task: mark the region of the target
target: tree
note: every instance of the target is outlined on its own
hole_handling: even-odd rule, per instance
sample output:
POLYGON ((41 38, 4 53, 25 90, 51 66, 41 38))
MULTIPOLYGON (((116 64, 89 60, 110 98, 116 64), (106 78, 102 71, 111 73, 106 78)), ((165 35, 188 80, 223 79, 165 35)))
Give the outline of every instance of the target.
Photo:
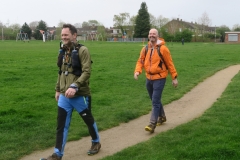
POLYGON ((152 28, 157 28, 157 20, 155 16, 150 13, 149 12, 150 22, 152 28))
POLYGON ((57 26, 60 28, 64 27, 63 26, 64 23, 65 25, 65 22, 60 20, 57 26))
POLYGON ((30 22, 29 25, 29 27, 32 28, 30 29, 34 31, 36 28, 39 22, 37 21, 32 21, 34 22, 30 22))
POLYGON ((129 23, 130 16, 129 13, 121 13, 118 15, 114 15, 113 22, 114 20, 114 24, 113 26, 118 27, 122 30, 121 31, 123 35, 126 31, 125 32, 126 28, 126 27, 129 23))
POLYGON ((16 24, 12 24, 8 27, 11 28, 14 33, 15 31, 18 32, 19 31, 21 27, 20 28, 20 24, 14 23, 16 24))
POLYGON ((221 37, 220 38, 221 42, 224 42, 225 40, 225 33, 226 31, 230 31, 229 27, 225 26, 227 25, 224 25, 220 26, 220 27, 216 29, 216 33, 220 34, 221 37))
MULTIPOLYGON (((184 29, 181 36, 182 36, 183 39, 184 37, 184 41, 187 42, 191 42, 192 38, 192 34, 193 34, 190 30, 186 29, 184 29)), ((181 40, 180 39, 180 41, 181 41, 181 40)))
POLYGON ((96 20, 88 20, 88 22, 84 21, 82 24, 82 27, 95 26, 97 26, 102 25, 96 20))
POLYGON ((103 25, 99 25, 97 28, 97 35, 99 39, 103 38, 103 40, 106 40, 107 34, 106 35, 105 27, 103 25), (101 34, 102 37, 100 37, 101 34))
POLYGON ((238 24, 236 24, 234 25, 232 30, 235 31, 240 31, 240 25, 238 24))
POLYGON ((88 20, 89 26, 97 26, 101 24, 96 20, 90 20, 89 21, 88 20))
POLYGON ((77 28, 81 28, 82 26, 82 24, 80 23, 76 23, 73 25, 77 28))
POLYGON ((89 25, 89 23, 85 21, 82 23, 82 27, 90 26, 89 25))
POLYGON ((148 8, 147 7, 146 2, 142 2, 141 7, 138 12, 138 15, 137 15, 135 28, 134 37, 141 38, 145 38, 143 37, 147 38, 148 36, 149 31, 151 26, 150 23, 150 16, 148 12, 148 8))
POLYGON ((161 15, 156 19, 156 28, 159 29, 161 28, 169 22, 169 19, 164 17, 161 15))
POLYGON ((160 28, 161 36, 163 38, 164 38, 165 41, 169 42, 173 40, 174 38, 174 36, 169 33, 164 27, 160 28))
POLYGON ((29 39, 31 39, 32 34, 32 30, 31 29, 26 22, 25 22, 21 28, 21 29, 23 33, 27 33, 29 39))
POLYGON ((2 28, 4 26, 2 22, 0 20, 0 27, 2 28))
POLYGON ((201 31, 202 29, 202 37, 204 41, 204 32, 206 27, 211 25, 211 20, 209 18, 207 13, 205 12, 201 15, 203 16, 199 18, 199 24, 203 25, 202 26, 201 31))
POLYGON ((136 17, 138 16, 132 16, 131 18, 130 16, 129 23, 129 30, 128 35, 132 37, 133 37, 134 31, 134 27, 136 23, 136 17))
POLYGON ((47 30, 47 24, 43 21, 41 21, 43 20, 39 21, 38 25, 35 30, 33 36, 36 40, 42 40, 42 33, 41 35, 40 30, 42 30, 46 32, 47 30))

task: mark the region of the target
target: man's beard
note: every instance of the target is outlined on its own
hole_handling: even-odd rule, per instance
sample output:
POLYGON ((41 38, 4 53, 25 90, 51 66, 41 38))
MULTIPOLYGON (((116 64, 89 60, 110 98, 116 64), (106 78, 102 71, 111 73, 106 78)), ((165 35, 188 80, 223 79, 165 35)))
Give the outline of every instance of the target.
POLYGON ((156 37, 151 37, 148 39, 152 42, 156 42, 156 37))
POLYGON ((72 43, 70 40, 65 41, 67 40, 63 41, 64 45, 70 46, 72 43))

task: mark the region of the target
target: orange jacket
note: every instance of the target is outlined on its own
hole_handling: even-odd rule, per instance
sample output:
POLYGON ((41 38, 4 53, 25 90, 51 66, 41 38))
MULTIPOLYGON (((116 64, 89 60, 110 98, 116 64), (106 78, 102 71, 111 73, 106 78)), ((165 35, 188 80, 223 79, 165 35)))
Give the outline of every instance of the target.
POLYGON ((145 47, 143 47, 140 53, 140 56, 136 64, 136 67, 134 73, 139 72, 141 75, 142 71, 143 66, 144 68, 146 73, 146 77, 151 80, 166 78, 168 74, 168 70, 170 72, 172 79, 178 78, 177 77, 177 72, 173 63, 173 62, 169 49, 164 45, 165 43, 164 39, 160 38, 159 39, 157 43, 153 48, 153 50, 150 42, 148 42, 148 51, 145 57, 145 47), (162 64, 162 69, 159 65, 161 59, 159 55, 158 56, 157 46, 160 46, 161 44, 160 51, 166 64, 162 64), (165 65, 167 65, 167 70, 165 65), (151 53, 152 51, 152 55, 151 53))

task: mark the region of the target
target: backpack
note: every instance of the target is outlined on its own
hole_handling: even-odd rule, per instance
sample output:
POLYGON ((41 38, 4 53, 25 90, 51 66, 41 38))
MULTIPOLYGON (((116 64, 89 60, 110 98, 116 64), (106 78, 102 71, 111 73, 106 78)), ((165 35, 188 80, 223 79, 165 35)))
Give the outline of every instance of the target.
MULTIPOLYGON (((163 68, 162 67, 162 62, 165 66, 167 70, 168 68, 161 53, 160 51, 161 45, 159 46, 157 46, 157 50, 158 54, 161 59, 159 63, 159 67, 163 68)), ((146 45, 145 48, 145 56, 146 58, 146 54, 148 53, 148 45, 146 45)))
MULTIPOLYGON (((81 61, 79 57, 79 50, 83 45, 79 43, 73 51, 72 49, 71 56, 71 60, 72 60, 71 64, 63 64, 66 65, 71 65, 68 67, 72 67, 73 69, 72 75, 73 74, 77 76, 80 76, 82 74, 82 70, 81 61)), ((65 54, 65 51, 60 41, 60 46, 58 58, 57 65, 59 68, 59 74, 60 76, 62 72, 61 67, 63 63, 63 59, 65 54)))

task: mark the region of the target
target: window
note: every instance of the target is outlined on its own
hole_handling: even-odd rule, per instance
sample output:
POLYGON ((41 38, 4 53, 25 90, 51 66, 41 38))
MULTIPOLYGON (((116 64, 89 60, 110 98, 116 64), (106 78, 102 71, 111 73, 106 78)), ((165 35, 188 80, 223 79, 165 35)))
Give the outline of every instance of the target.
POLYGON ((234 41, 232 42, 237 41, 238 41, 238 34, 228 34, 228 41, 234 41))

